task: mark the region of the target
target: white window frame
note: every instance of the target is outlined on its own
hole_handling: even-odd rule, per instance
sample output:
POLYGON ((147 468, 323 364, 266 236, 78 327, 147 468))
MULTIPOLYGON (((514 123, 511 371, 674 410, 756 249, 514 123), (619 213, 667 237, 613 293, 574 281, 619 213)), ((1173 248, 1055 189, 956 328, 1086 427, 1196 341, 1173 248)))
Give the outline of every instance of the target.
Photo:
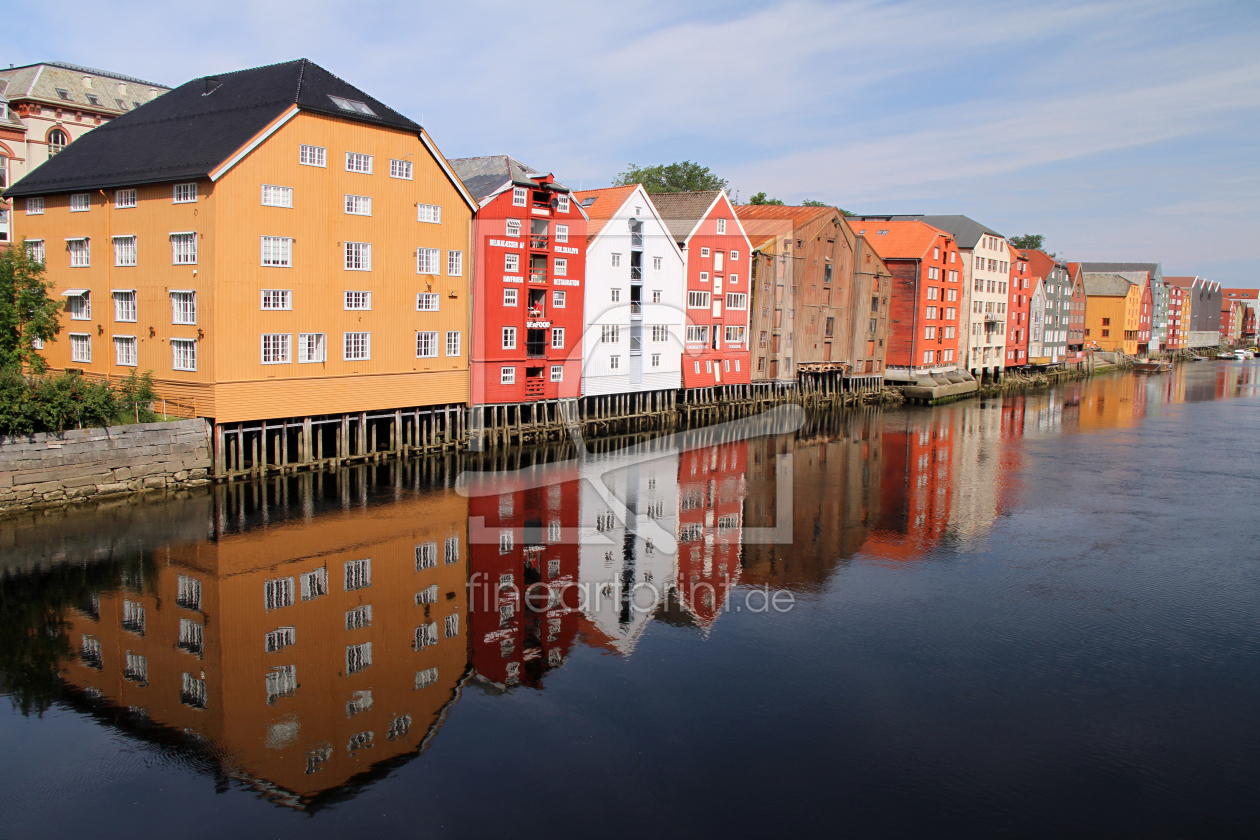
POLYGON ((91 198, 90 193, 78 193, 70 195, 70 212, 89 212, 91 208, 91 198))
POLYGON ((619 343, 619 325, 602 325, 600 343, 603 344, 615 344, 619 343))
POLYGON ((260 310, 268 310, 287 311, 292 310, 292 290, 284 289, 261 289, 260 294, 260 310))
POLYGON ((620 355, 615 354, 609 356, 609 366, 610 370, 620 370, 620 355))
POLYGON ((515 374, 516 368, 513 366, 501 366, 501 372, 500 385, 511 385, 515 384, 515 374))
POLYGON ((563 377, 564 369, 563 365, 550 365, 550 382, 563 382, 563 377))
POLYGON ((446 357, 455 358, 462 356, 462 335, 461 331, 446 331, 446 357))
POLYGON ((747 295, 743 293, 732 293, 728 292, 726 295, 726 308, 741 310, 747 308, 747 295))
POLYGON ((90 238, 88 237, 67 238, 67 248, 70 254, 70 267, 90 267, 91 263, 90 238))
POLYGON ((726 218, 719 218, 716 220, 717 226, 717 233, 723 236, 726 232, 726 218))
POLYGON ((136 335, 114 335, 113 340, 115 351, 115 365, 120 366, 136 367, 138 363, 138 345, 136 335))
POLYGON ((130 189, 119 189, 115 190, 115 209, 127 209, 137 207, 138 199, 138 191, 134 188, 130 189))
POLYGON ((297 337, 298 364, 321 363, 326 361, 326 348, 327 342, 325 333, 299 333, 297 337))
POLYGON ((519 293, 517 289, 513 288, 505 288, 503 291, 503 305, 506 307, 518 307, 519 293))
POLYGON ((293 188, 278 185, 262 184, 261 189, 261 206, 288 208, 293 208, 293 188))
POLYGON ((701 247, 701 257, 706 258, 710 257, 710 247, 701 247))
POLYGON ((371 311, 372 307, 372 292, 364 290, 345 290, 343 294, 343 311, 371 311), (359 306, 352 306, 351 303, 360 302, 364 304, 359 306))
POLYGON ((611 267, 616 268, 621 266, 621 253, 611 253, 611 267))
POLYGON ((528 190, 523 187, 513 187, 513 206, 524 207, 528 205, 528 190))
POLYGON ((137 236, 133 235, 112 236, 112 241, 114 253, 114 267, 135 267, 138 261, 137 236))
POLYGON ((563 290, 553 290, 552 299, 552 308, 566 308, 566 292, 563 290))
POLYGON ((72 320, 91 320, 91 304, 90 291, 84 291, 77 294, 67 294, 67 310, 72 320))
POLYGON ((196 203, 198 200, 198 184, 194 182, 178 183, 173 185, 173 203, 196 203))
POLYGON ((45 240, 41 239, 26 239, 26 245, 28 257, 33 261, 44 264, 46 257, 45 240))
POLYGON ((653 256, 653 270, 661 270, 663 267, 663 258, 659 256, 653 256))
POLYGON ((560 194, 557 199, 557 211, 563 213, 568 213, 570 208, 570 196, 566 194, 560 194))
POLYGON ((567 276, 567 258, 560 258, 558 257, 553 259, 553 274, 556 276, 567 276))
POLYGON ((371 359, 371 332, 348 331, 343 333, 343 361, 367 361, 371 359), (357 353, 361 348, 363 355, 351 355, 352 346, 357 353))
POLYGON ((702 343, 707 344, 709 335, 709 325, 701 325, 689 324, 686 328, 686 335, 685 337, 686 343, 702 343))
POLYGON ((347 151, 345 154, 345 171, 363 174, 372 174, 373 170, 373 156, 368 154, 347 151))
POLYGON ((516 253, 506 253, 504 263, 504 272, 510 274, 519 274, 520 270, 520 255, 516 253))
POLYGON ((79 363, 90 364, 92 360, 91 345, 91 335, 87 333, 69 333, 71 349, 71 363, 79 363))
POLYGON ((344 213, 350 215, 357 215, 370 217, 372 214, 372 197, 366 196, 351 194, 344 194, 344 213))
POLYGON ((514 326, 504 326, 501 334, 502 342, 501 349, 510 350, 515 350, 517 347, 517 328, 514 326))
POLYGON ((739 325, 726 325, 724 339, 727 344, 738 343, 744 343, 746 338, 746 327, 739 325))
POLYGON ((436 358, 440 355, 438 351, 439 345, 439 331, 416 331, 416 358, 436 358))
POLYGON ((178 371, 186 371, 195 372, 197 368, 197 343, 195 339, 178 339, 172 338, 170 342, 172 353, 172 369, 178 371))
POLYGON ((510 239, 521 239, 522 220, 518 219, 506 219, 505 235, 510 239))
POLYGON ((299 164, 326 168, 327 152, 327 148, 305 144, 300 144, 299 157, 299 164))
POLYGON ((431 205, 421 203, 417 205, 417 221, 422 223, 437 224, 441 224, 442 211, 442 207, 438 205, 431 205))
POLYGON ((45 201, 44 197, 27 197, 25 205, 25 215, 42 215, 45 211, 45 201))
POLYGON ((553 349, 564 349, 565 343, 565 327, 556 327, 552 326, 551 347, 553 349))
POLYGON ((458 277, 463 276, 462 268, 463 258, 463 250, 448 250, 447 255, 447 276, 451 276, 458 277))
POLYGON ((400 179, 409 180, 413 180, 413 166, 411 161, 400 159, 390 159, 390 177, 400 179))
POLYGON ((556 243, 568 243, 568 236, 569 226, 564 224, 556 224, 554 234, 556 243))
POLYGON ((260 353, 261 363, 265 365, 282 364, 292 364, 292 335, 285 333, 278 334, 262 334, 260 338, 260 353))
POLYGON ((371 243, 345 241, 344 246, 344 268, 348 271, 371 271, 371 243))
POLYGON ((289 237, 260 236, 260 266, 265 267, 292 267, 293 262, 292 255, 294 239, 289 237))
POLYGON ((198 234, 192 230, 185 232, 173 232, 169 234, 172 251, 172 265, 196 265, 198 256, 198 234))
POLYGON ((437 293, 417 293, 416 311, 431 312, 440 311, 440 295, 437 293))
POLYGON ((431 275, 436 276, 441 274, 441 250, 437 248, 423 248, 417 248, 416 255, 416 273, 420 275, 431 275))
POLYGON ((711 293, 707 291, 695 290, 688 290, 688 300, 687 309, 710 309, 711 293))
POLYGON ((172 324, 179 325, 197 325, 197 313, 196 292, 191 290, 171 290, 169 294, 172 310, 172 324))
POLYGON ((110 293, 114 303, 115 314, 114 319, 116 323, 133 323, 137 322, 138 307, 136 290, 114 290, 110 293))

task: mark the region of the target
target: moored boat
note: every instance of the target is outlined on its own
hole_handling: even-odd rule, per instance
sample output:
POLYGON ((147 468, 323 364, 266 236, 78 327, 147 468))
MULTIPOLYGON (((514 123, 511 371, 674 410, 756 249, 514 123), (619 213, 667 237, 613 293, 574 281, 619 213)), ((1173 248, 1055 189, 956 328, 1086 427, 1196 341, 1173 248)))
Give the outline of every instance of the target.
POLYGON ((1147 359, 1143 360, 1135 361, 1133 368, 1135 372, 1154 373, 1166 372, 1171 370, 1171 363, 1147 359))

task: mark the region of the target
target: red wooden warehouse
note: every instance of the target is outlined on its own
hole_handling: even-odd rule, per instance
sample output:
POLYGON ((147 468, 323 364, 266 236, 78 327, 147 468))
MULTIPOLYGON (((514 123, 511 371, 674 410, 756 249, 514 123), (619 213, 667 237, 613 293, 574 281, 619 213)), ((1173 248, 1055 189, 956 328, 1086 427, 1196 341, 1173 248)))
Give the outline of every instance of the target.
POLYGON ((580 389, 587 233, 587 217, 566 186, 506 155, 449 160, 450 164, 479 205, 473 224, 474 260, 470 369, 472 406, 511 404, 523 407, 545 401, 579 397, 580 389))

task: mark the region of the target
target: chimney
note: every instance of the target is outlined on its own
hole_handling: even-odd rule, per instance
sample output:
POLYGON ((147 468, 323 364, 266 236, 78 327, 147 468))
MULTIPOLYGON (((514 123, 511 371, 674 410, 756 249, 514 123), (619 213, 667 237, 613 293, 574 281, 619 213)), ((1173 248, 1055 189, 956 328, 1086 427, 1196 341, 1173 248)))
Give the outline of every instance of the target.
POLYGON ((221 84, 221 83, 218 77, 205 77, 204 81, 205 85, 205 89, 202 95, 208 95, 214 92, 221 84))

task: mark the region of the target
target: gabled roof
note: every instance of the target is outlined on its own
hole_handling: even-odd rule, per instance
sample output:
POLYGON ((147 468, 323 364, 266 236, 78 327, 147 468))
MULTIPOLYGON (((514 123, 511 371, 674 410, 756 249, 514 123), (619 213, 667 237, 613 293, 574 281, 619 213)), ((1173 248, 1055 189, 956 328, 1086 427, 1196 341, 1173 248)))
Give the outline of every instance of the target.
POLYGON ((1030 274, 1041 278, 1047 278, 1051 271, 1060 266, 1066 267, 1063 263, 1038 249, 1023 249, 1018 251, 1027 258, 1030 274))
POLYGON ((721 190, 671 193, 652 193, 651 198, 667 228, 679 244, 684 243, 699 222, 708 212, 722 191, 721 190))
POLYGON ((1083 279, 1087 296, 1107 296, 1126 297, 1133 286, 1137 285, 1120 275, 1111 273, 1084 272, 1083 279))
POLYGON ((195 79, 85 134, 6 191, 8 197, 116 187, 175 180, 206 177, 285 112, 293 108, 419 134, 421 126, 305 58, 285 63, 195 79), (332 97, 362 104, 372 113, 341 107, 332 97))
POLYGON ((607 225, 638 187, 637 185, 620 186, 576 192, 573 197, 585 211, 589 220, 587 229, 588 239, 594 239, 607 225))
POLYGON ((872 221, 884 220, 889 221, 921 221, 951 234, 961 249, 973 249, 985 234, 1005 239, 1003 235, 963 215, 860 215, 850 218, 851 224, 859 220, 872 221))
POLYGON ((840 211, 836 208, 825 206, 745 205, 735 205, 736 213, 754 249, 759 249, 780 236, 787 235, 792 236, 795 230, 800 230, 834 213, 838 215, 840 211))
POLYGON ((1084 271, 1095 273, 1145 272, 1153 277, 1160 267, 1158 263, 1096 262, 1085 262, 1081 264, 1084 271))
POLYGON ((949 233, 919 220, 904 221, 890 220, 885 217, 873 222, 861 222, 850 219, 849 222, 857 234, 863 235, 882 259, 924 259, 940 236, 952 238, 949 233))
POLYGON ((1260 290, 1256 289, 1234 288, 1226 288, 1222 290, 1226 297, 1233 299, 1244 300, 1256 300, 1260 295, 1260 290))
MULTIPOLYGON (((447 161, 468 190, 479 202, 483 202, 509 184, 539 188, 533 177, 543 177, 548 174, 534 169, 507 155, 451 159, 447 161)), ((546 187, 562 193, 570 192, 569 188, 557 182, 553 182, 546 187)))

